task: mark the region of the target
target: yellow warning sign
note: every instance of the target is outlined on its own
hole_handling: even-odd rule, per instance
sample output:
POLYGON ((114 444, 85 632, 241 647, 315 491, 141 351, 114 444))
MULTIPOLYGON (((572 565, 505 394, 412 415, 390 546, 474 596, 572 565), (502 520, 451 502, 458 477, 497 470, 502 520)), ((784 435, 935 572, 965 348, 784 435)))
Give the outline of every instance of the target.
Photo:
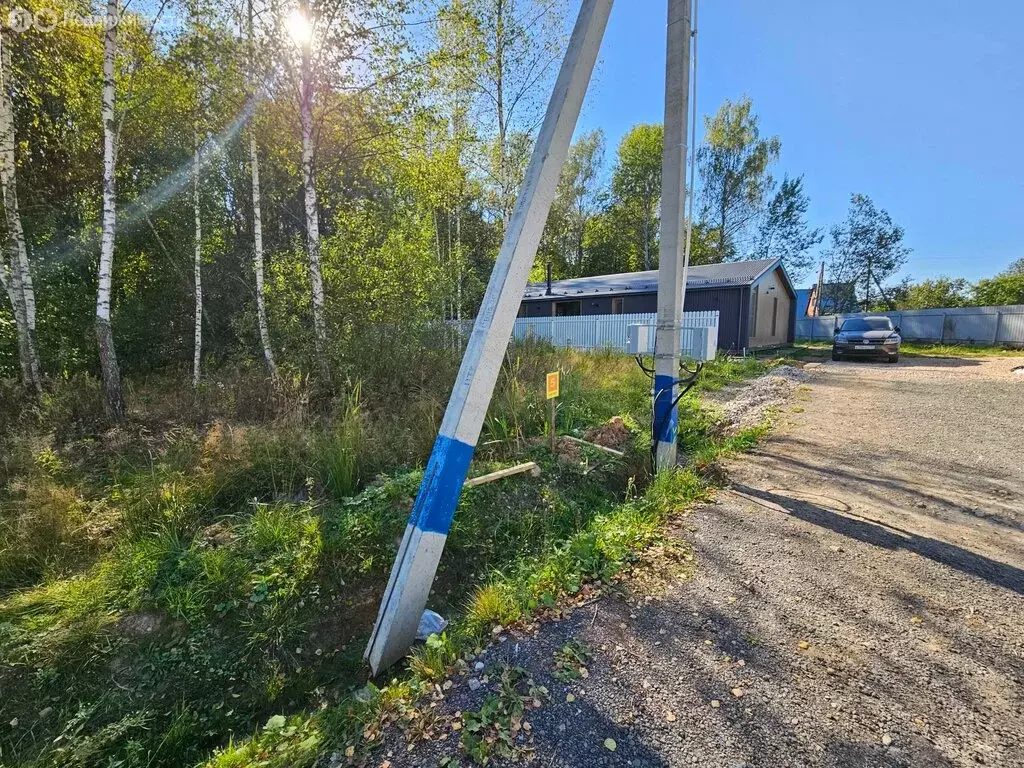
POLYGON ((559 397, 560 393, 560 375, 557 371, 546 374, 546 395, 547 399, 553 399, 559 397))

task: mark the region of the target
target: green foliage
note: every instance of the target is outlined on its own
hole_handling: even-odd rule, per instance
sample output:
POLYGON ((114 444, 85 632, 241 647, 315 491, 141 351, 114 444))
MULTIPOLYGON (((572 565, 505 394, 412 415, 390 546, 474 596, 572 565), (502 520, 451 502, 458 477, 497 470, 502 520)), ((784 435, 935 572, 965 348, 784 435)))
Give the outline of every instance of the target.
POLYGON ((984 306, 993 306, 1016 305, 1024 304, 1024 273, 1009 271, 993 278, 980 280, 974 287, 973 292, 974 304, 984 306))
POLYGON ((758 232, 754 255, 759 258, 781 258, 791 278, 796 281, 805 275, 812 261, 810 250, 823 240, 822 229, 811 229, 805 219, 810 202, 803 188, 803 177, 792 178, 785 177, 767 204, 758 232))
MULTIPOLYGON (((418 486, 461 357, 458 339, 437 320, 471 317, 491 269, 565 35, 560 3, 541 2, 536 20, 504 7, 501 52, 493 3, 456 2, 438 16, 438 38, 461 41, 420 60, 407 46, 404 2, 358 1, 325 26, 316 67, 317 176, 332 381, 310 379, 318 361, 310 330, 309 278, 294 100, 287 77, 294 53, 268 16, 258 23, 256 51, 239 39, 234 10, 199 3, 153 27, 132 7, 118 27, 118 202, 113 321, 126 382, 129 421, 110 429, 97 382, 93 327, 100 179, 100 45, 71 25, 14 36, 18 186, 38 294, 39 338, 48 387, 36 402, 0 382, 0 686, 4 697, 0 760, 13 766, 271 766, 307 765, 338 744, 372 746, 385 723, 429 680, 436 680, 495 623, 506 625, 596 579, 616 575, 660 536, 659 525, 672 510, 707 492, 695 470, 657 481, 643 493, 650 382, 622 355, 569 353, 534 343, 511 348, 488 418, 480 470, 528 457, 542 465, 542 475, 471 489, 463 495, 442 563, 434 600, 456 623, 411 658, 404 681, 354 697, 364 681, 360 653, 418 486), (553 458, 537 439, 544 431, 543 373, 563 371, 560 428, 577 433, 620 415, 636 435, 623 463, 584 447, 579 463, 553 458), (190 385, 193 219, 187 195, 197 135, 206 138, 207 161, 200 180, 206 376, 197 389, 190 385), (280 376, 267 376, 260 352, 253 283, 249 135, 260 154, 268 313, 280 376), (488 104, 487 87, 500 81, 507 96, 501 116, 488 104)), ((600 135, 578 141, 561 184, 549 245, 552 259, 576 274, 653 261, 660 170, 660 128, 647 125, 624 139, 613 184, 615 203, 602 212, 600 135)), ((468 734, 503 726, 544 693, 514 670, 503 670, 499 699, 468 734)), ((692 399, 684 405, 684 444, 711 453, 706 416, 692 399)), ((6 313, 0 313, 0 377, 18 372, 14 340, 6 313)), ((483 736, 466 751, 485 758, 495 751, 483 736)), ((46 6, 85 13, 88 4, 59 0, 46 6)))
POLYGON ((968 306, 969 300, 968 293, 969 285, 966 280, 959 278, 940 277, 935 279, 927 279, 912 285, 908 289, 905 297, 899 304, 899 309, 925 309, 968 306))
MULTIPOLYGON (((939 344, 904 341, 901 345, 901 354, 906 356, 962 358, 991 357, 1020 357, 1020 348, 982 344, 939 344)), ((824 359, 831 345, 823 342, 801 341, 789 354, 794 357, 805 357, 813 355, 824 359)))
POLYGON ((237 747, 230 745, 206 764, 211 768, 249 768, 256 765, 262 768, 288 768, 299 765, 312 765, 320 752, 323 734, 316 720, 300 716, 287 718, 281 714, 270 717, 254 738, 244 742, 237 747))
POLYGON ((613 199, 620 218, 629 224, 628 239, 636 256, 631 269, 652 269, 657 267, 658 235, 658 207, 661 195, 661 182, 664 135, 663 125, 641 124, 633 127, 622 139, 619 146, 611 184, 613 199))
POLYGON ((758 116, 752 112, 752 101, 746 96, 735 103, 726 100, 713 117, 705 118, 705 142, 698 155, 701 179, 701 219, 717 231, 718 239, 715 262, 744 257, 745 235, 756 220, 773 187, 769 169, 779 156, 782 144, 778 137, 761 139, 758 116))
POLYGON ((461 745, 468 757, 478 765, 487 765, 494 757, 512 761, 518 758, 521 750, 517 743, 517 734, 521 727, 521 720, 529 707, 535 706, 548 697, 548 690, 528 678, 525 670, 517 667, 503 666, 497 674, 499 692, 488 694, 479 710, 462 713, 461 745))
MULTIPOLYGON (((563 170, 538 253, 538 267, 543 262, 552 264, 554 277, 559 278, 575 277, 591 274, 587 239, 594 217, 600 213, 603 194, 600 177, 604 160, 605 140, 602 129, 597 129, 582 136, 572 144, 563 170)), ((545 278, 543 268, 534 276, 537 283, 545 278)))
POLYGON ((553 676, 557 679, 566 683, 580 679, 585 672, 586 665, 592 657, 592 651, 587 645, 576 639, 571 639, 554 655, 553 676))
POLYGON ((460 649, 456 640, 447 633, 429 635, 422 647, 415 649, 409 660, 409 667, 417 677, 424 680, 436 682, 442 679, 459 656, 460 649))
MULTIPOLYGON (((886 210, 877 208, 868 196, 854 193, 851 197, 850 209, 844 222, 831 229, 831 244, 828 254, 829 281, 834 284, 853 284, 857 292, 857 298, 866 307, 872 307, 872 298, 881 296, 887 304, 894 304, 882 285, 902 268, 912 250, 904 245, 904 229, 895 223, 886 210)), ((851 307, 837 307, 837 311, 850 311, 851 307)))
MULTIPOLYGON (((0 681, 11 696, 4 706, 30 728, 0 734, 5 759, 15 765, 104 764, 175 766, 198 763, 218 748, 210 765, 290 765, 341 744, 372 747, 388 717, 414 717, 405 704, 423 682, 442 680, 455 660, 487 634, 581 589, 591 580, 613 578, 660 538, 665 517, 709 492, 697 471, 721 450, 743 448, 744 435, 719 444, 709 436, 715 425, 691 396, 684 400, 680 433, 684 449, 695 451, 693 469, 658 478, 641 494, 629 476, 646 461, 649 382, 626 355, 580 353, 527 343, 516 348, 503 374, 493 412, 507 411, 519 426, 520 446, 482 449, 480 472, 528 457, 541 465, 542 475, 468 489, 462 496, 440 569, 433 605, 456 622, 409 661, 410 679, 372 692, 368 700, 343 698, 362 682, 359 661, 379 585, 386 577, 423 473, 378 463, 389 445, 404 445, 407 435, 393 423, 381 435, 374 394, 363 388, 337 400, 334 425, 316 421, 280 422, 268 427, 217 421, 205 427, 175 425, 156 437, 143 429, 101 439, 61 426, 70 444, 16 440, 8 471, 27 496, 0 500, 5 524, 14 510, 47 508, 53 534, 37 524, 32 561, 5 559, 0 597, 0 681), (550 456, 528 404, 541 401, 544 372, 562 369, 564 423, 580 430, 621 414, 638 433, 626 463, 585 448, 578 464, 550 456), (266 718, 269 711, 318 710, 329 683, 342 695, 316 716, 266 718), (325 446, 356 457, 354 476, 348 458, 324 460, 325 446), (49 705, 54 711, 43 721, 36 714, 49 705), (392 472, 360 487, 382 469, 392 472)), ((718 386, 759 370, 757 361, 721 361, 707 365, 701 386, 718 386)), ((139 392, 140 401, 165 409, 161 396, 139 392)), ((229 391, 222 401, 236 407, 229 391)))
POLYGON ((705 363, 695 388, 696 391, 715 391, 726 385, 737 381, 754 377, 764 373, 765 369, 764 363, 753 356, 742 358, 735 358, 720 354, 715 360, 705 363))

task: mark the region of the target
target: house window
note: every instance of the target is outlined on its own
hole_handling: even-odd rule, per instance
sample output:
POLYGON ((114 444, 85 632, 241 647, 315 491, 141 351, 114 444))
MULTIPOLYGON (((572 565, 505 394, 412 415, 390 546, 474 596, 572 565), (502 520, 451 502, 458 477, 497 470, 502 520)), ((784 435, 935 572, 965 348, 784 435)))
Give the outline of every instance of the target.
POLYGON ((777 327, 778 299, 777 297, 773 299, 773 312, 772 317, 771 334, 773 338, 776 335, 777 327))
POLYGON ((582 300, 568 301, 556 302, 554 306, 555 310, 553 314, 557 317, 580 316, 582 313, 582 300))
POLYGON ((623 297, 616 297, 611 299, 611 313, 616 315, 623 314, 623 297))

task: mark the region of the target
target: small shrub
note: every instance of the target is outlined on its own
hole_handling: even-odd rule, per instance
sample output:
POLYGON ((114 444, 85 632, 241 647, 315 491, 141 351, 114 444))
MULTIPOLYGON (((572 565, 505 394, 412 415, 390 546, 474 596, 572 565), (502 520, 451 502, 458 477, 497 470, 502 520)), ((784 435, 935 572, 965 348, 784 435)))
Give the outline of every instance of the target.
POLYGON ((360 387, 357 383, 348 398, 341 416, 335 429, 320 436, 315 443, 314 454, 320 482, 336 500, 351 495, 358 490, 363 428, 361 420, 360 401, 360 387))
POLYGON ((581 679, 586 673, 586 666, 593 655, 591 649, 584 643, 576 639, 571 639, 554 655, 552 675, 561 682, 568 683, 581 679))
POLYGON ((25 486, 20 499, 0 502, 0 591, 37 583, 47 574, 57 577, 67 576, 91 557, 101 546, 100 541, 86 535, 88 505, 80 498, 75 488, 58 484, 43 474, 25 486))
POLYGON ((107 422, 104 410, 102 391, 99 381, 93 377, 83 374, 79 374, 67 379, 55 379, 50 386, 40 397, 34 409, 35 419, 41 431, 55 433, 60 439, 78 432, 96 431, 104 427, 107 422))
POLYGON ((464 620, 467 632, 472 636, 481 636, 494 624, 505 626, 518 620, 522 614, 522 610, 510 588, 500 583, 491 583, 477 588, 470 599, 464 620))
POLYGON ((459 645, 448 633, 444 632, 439 635, 435 634, 430 635, 423 646, 416 649, 409 660, 410 669, 420 678, 431 681, 438 681, 444 678, 452 664, 457 660, 459 653, 459 645))

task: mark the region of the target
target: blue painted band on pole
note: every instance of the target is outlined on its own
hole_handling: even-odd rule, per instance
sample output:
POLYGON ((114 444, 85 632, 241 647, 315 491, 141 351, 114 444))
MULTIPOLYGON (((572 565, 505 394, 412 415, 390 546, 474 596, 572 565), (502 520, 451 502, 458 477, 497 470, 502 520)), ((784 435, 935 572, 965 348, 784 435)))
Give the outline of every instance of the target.
POLYGON ((678 412, 673 403, 674 399, 675 385, 679 382, 675 377, 663 375, 656 375, 654 381, 655 400, 654 405, 654 422, 658 427, 657 442, 672 443, 676 441, 678 425, 678 412))
POLYGON ((423 478, 409 521, 411 525, 423 531, 446 535, 450 528, 475 447, 447 436, 439 435, 436 441, 423 478))

